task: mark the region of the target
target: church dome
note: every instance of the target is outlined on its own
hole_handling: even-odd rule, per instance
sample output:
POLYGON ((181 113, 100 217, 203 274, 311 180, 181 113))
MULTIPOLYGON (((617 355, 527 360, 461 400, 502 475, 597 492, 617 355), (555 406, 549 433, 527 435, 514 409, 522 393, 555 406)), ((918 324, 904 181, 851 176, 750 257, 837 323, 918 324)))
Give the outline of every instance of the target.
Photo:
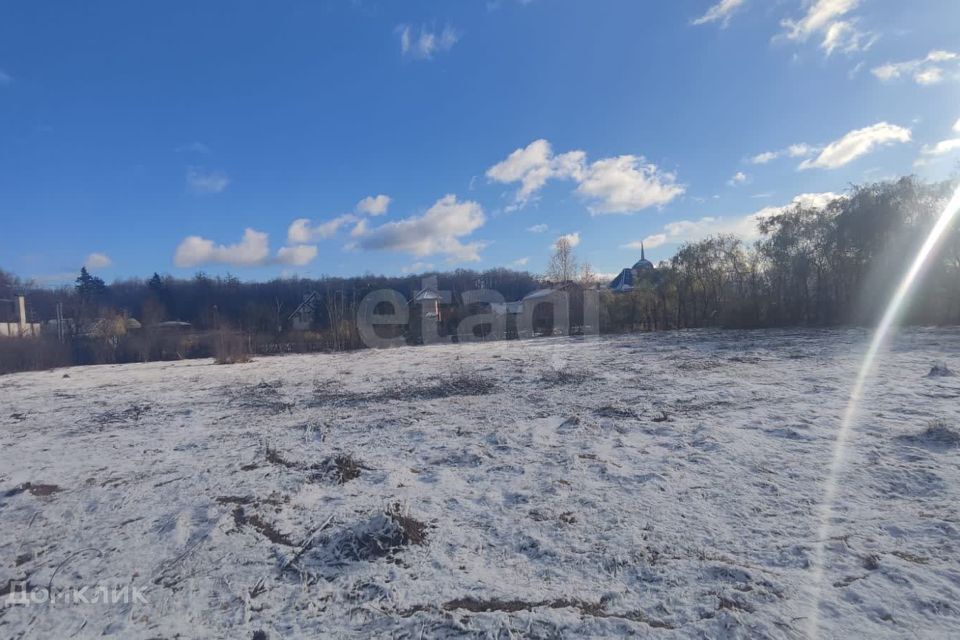
POLYGON ((640 271, 655 270, 654 264, 645 258, 645 251, 642 241, 641 244, 641 258, 633 265, 632 269, 636 271, 640 271))

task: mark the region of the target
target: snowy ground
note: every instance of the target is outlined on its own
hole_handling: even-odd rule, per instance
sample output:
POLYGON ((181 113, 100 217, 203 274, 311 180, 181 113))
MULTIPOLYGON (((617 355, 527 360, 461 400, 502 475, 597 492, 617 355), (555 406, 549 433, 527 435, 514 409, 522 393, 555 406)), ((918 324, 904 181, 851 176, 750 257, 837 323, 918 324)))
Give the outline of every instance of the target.
MULTIPOLYGON (((120 637, 124 638, 503 637, 804 637, 819 504, 836 428, 868 334, 852 331, 690 332, 615 337, 593 340, 556 339, 267 358, 228 367, 202 361, 80 368, 0 376, 0 591, 25 581, 31 589, 130 585, 144 588, 147 604, 0 604, 0 636, 14 638, 120 637)), ((926 375, 938 361, 960 371, 960 331, 911 329, 882 360, 848 449, 827 556, 821 616, 825 637, 957 637, 960 633, 960 403, 960 377, 926 375)))

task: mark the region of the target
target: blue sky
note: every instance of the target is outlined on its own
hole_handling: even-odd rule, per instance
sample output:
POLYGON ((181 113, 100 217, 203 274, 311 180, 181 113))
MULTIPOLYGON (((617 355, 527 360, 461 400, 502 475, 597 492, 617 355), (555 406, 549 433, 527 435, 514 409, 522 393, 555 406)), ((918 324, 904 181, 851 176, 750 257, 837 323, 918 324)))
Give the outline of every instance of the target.
POLYGON ((542 272, 556 237, 571 234, 580 259, 602 273, 614 273, 638 258, 636 243, 646 239, 651 259, 668 258, 681 242, 716 232, 735 232, 750 240, 755 220, 801 197, 814 203, 855 183, 911 173, 934 179, 948 176, 960 158, 960 7, 956 0, 734 0, 630 1, 530 0, 405 2, 330 0, 323 2, 5 2, 0 22, 0 267, 48 284, 69 281, 84 262, 103 278, 230 272, 248 280, 295 274, 310 276, 512 266, 542 272))

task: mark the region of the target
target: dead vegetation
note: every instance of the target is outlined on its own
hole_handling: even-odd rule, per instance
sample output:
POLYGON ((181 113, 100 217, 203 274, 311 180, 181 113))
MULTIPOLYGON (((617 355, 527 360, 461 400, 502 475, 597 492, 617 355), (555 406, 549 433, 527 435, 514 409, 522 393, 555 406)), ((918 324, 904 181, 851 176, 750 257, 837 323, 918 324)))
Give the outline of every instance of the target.
POLYGON ((311 481, 328 481, 332 480, 338 484, 343 484, 360 477, 362 471, 371 469, 350 454, 339 454, 329 457, 318 463, 309 464, 292 461, 284 457, 275 449, 267 446, 265 458, 268 463, 299 471, 308 472, 311 481))
POLYGON ((719 360, 711 358, 704 359, 702 358, 689 358, 687 359, 678 359, 675 365, 678 370, 690 372, 705 371, 711 370, 723 367, 724 363, 719 360))
POLYGON ((955 373, 947 367, 945 363, 936 363, 931 369, 926 377, 930 378, 945 377, 955 377, 957 373, 955 373))
POLYGON ((446 380, 402 384, 372 392, 347 391, 337 388, 318 384, 315 388, 310 406, 331 406, 354 407, 369 404, 396 401, 418 401, 460 397, 488 395, 497 392, 498 386, 492 379, 476 374, 461 374, 446 380))
MULTIPOLYGON (((651 617, 641 611, 607 612, 607 603, 602 597, 597 603, 573 598, 558 598, 547 600, 531 601, 516 599, 508 599, 494 598, 484 599, 468 596, 444 602, 439 608, 447 612, 462 611, 473 613, 515 613, 540 609, 571 609, 583 616, 626 620, 645 624, 651 628, 675 629, 675 625, 651 617)), ((422 605, 403 611, 401 615, 408 616, 416 612, 434 610, 433 606, 422 605)))
POLYGON ((637 418, 637 412, 634 410, 629 408, 611 405, 605 405, 594 409, 594 414, 599 417, 610 418, 619 418, 628 419, 637 418))
POLYGON ((294 469, 307 469, 308 467, 285 459, 277 450, 267 446, 265 456, 266 461, 272 464, 294 469))
POLYGON ((123 410, 114 410, 105 412, 98 417, 97 422, 102 425, 134 422, 138 422, 144 414, 148 413, 152 409, 151 405, 144 403, 136 403, 123 410))
POLYGON ((225 505, 233 504, 238 505, 252 504, 255 500, 255 496, 219 496, 215 499, 218 504, 225 505))
POLYGON ((285 546, 295 546, 293 542, 284 534, 280 532, 271 524, 255 513, 248 515, 242 506, 237 506, 232 512, 234 523, 238 529, 248 525, 273 543, 285 546))
POLYGON ((334 478, 337 484, 343 484, 359 477, 362 470, 370 470, 365 466, 352 456, 348 454, 341 454, 328 459, 319 465, 314 465, 315 470, 318 466, 320 468, 313 477, 319 479, 334 478))
POLYGON ((569 385, 578 385, 584 383, 593 377, 585 371, 573 369, 548 369, 541 372, 540 377, 541 386, 549 387, 553 387, 569 385))
POLYGON ((920 446, 932 449, 951 449, 960 447, 960 432, 950 427, 943 420, 936 420, 929 424, 925 430, 917 434, 899 436, 900 440, 909 444, 920 446))
POLYGON ((273 382, 262 381, 255 385, 242 385, 238 387, 226 388, 226 393, 239 408, 260 410, 275 415, 283 413, 292 413, 296 405, 288 400, 281 394, 282 382, 278 380, 273 382))
POLYGON ((250 363, 249 346, 246 337, 238 333, 226 330, 220 330, 217 336, 214 347, 214 362, 218 365, 228 365, 246 363, 250 363))
POLYGON ((46 497, 62 490, 58 485, 50 484, 26 482, 19 485, 5 492, 2 497, 12 497, 22 493, 26 492, 35 497, 46 497))
POLYGON ((908 552, 899 550, 890 552, 890 554, 911 563, 924 565, 928 563, 930 559, 908 552))
POLYGON ((427 543, 428 526, 415 518, 397 503, 365 520, 327 536, 318 538, 310 552, 304 556, 303 567, 305 571, 314 572, 323 577, 332 577, 338 574, 341 568, 352 562, 371 562, 381 558, 394 558, 401 550, 411 545, 423 545, 427 543))
POLYGON ((422 545, 426 543, 427 537, 427 525, 415 519, 398 503, 395 503, 386 510, 386 515, 397 524, 401 531, 406 544, 422 545))
POLYGON ((570 599, 559 599, 539 601, 505 600, 495 598, 484 600, 472 597, 465 597, 452 600, 443 604, 442 608, 448 611, 457 610, 464 610, 475 613, 488 612, 500 612, 513 613, 521 611, 531 611, 538 608, 550 608, 554 609, 569 608, 577 609, 588 615, 602 615, 605 607, 602 603, 594 603, 570 599))
POLYGON ((723 609, 753 613, 755 610, 753 606, 746 602, 742 601, 742 598, 736 597, 728 597, 722 594, 717 594, 718 601, 717 610, 723 610, 723 609))

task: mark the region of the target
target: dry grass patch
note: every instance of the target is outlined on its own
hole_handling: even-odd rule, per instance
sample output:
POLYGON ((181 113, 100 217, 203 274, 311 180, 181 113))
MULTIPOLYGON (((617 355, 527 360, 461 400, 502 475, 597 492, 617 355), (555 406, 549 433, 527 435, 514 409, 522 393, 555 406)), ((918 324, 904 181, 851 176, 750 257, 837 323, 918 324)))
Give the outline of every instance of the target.
POLYGON ((373 392, 346 391, 327 385, 322 386, 318 385, 315 389, 311 406, 329 406, 354 407, 369 404, 400 401, 418 401, 458 397, 487 395, 495 393, 499 387, 493 380, 476 374, 461 374, 448 379, 442 379, 397 385, 373 392))

